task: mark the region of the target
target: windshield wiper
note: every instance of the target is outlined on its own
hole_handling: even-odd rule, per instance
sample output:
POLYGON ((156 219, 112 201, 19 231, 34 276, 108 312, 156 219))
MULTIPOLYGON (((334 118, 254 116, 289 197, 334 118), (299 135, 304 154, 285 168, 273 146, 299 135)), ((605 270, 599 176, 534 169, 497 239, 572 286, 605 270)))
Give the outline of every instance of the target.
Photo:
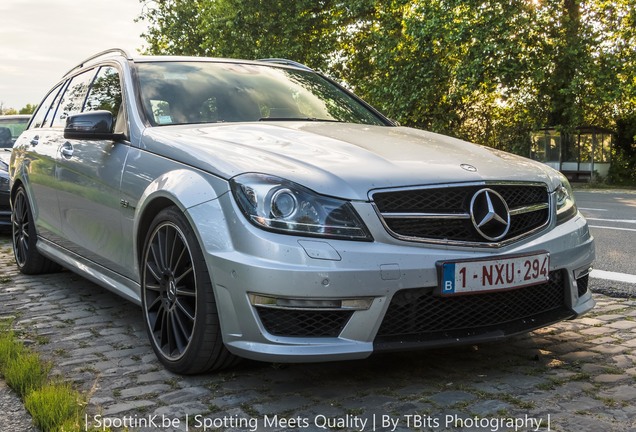
POLYGON ((321 119, 313 117, 264 117, 259 119, 259 121, 301 121, 324 122, 341 122, 343 121, 332 119, 321 119))

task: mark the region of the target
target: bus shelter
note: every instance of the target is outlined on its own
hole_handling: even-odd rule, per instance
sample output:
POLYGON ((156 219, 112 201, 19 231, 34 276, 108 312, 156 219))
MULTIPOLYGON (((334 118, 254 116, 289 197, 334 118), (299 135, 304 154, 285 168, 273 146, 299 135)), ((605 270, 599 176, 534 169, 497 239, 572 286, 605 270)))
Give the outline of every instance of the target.
POLYGON ((591 181, 597 176, 606 177, 611 163, 611 155, 614 139, 614 134, 611 130, 598 127, 578 127, 573 134, 565 134, 558 131, 554 128, 544 128, 532 134, 531 158, 543 162, 560 171, 572 181, 591 181))

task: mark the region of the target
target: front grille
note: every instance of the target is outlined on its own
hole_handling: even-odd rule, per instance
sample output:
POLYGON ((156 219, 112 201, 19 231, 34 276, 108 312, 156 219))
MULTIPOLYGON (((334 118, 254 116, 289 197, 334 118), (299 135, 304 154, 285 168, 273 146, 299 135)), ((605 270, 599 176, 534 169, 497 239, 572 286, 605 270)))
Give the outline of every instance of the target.
POLYGON ((485 183, 439 188, 427 188, 377 192, 372 195, 372 199, 388 231, 396 237, 404 240, 461 243, 479 243, 487 246, 494 242, 484 238, 476 229, 470 217, 470 205, 472 197, 479 191, 485 188, 494 190, 504 199, 510 211, 510 227, 506 235, 497 241, 497 245, 526 236, 546 226, 550 220, 549 195, 545 185, 531 184, 489 184, 485 183))
POLYGON ((326 311, 281 309, 262 307, 256 307, 260 319, 267 332, 275 336, 298 337, 337 337, 353 314, 353 311, 346 310, 338 311, 326 311))
POLYGON ((533 329, 540 326, 542 316, 546 318, 546 324, 572 315, 565 303, 565 288, 567 284, 562 271, 550 272, 550 279, 547 283, 512 290, 469 295, 442 297, 433 295, 434 288, 422 288, 399 290, 393 297, 376 338, 376 344, 389 343, 405 340, 415 340, 423 342, 473 336, 482 332, 502 331, 506 333, 506 327, 514 328, 514 332, 533 329))

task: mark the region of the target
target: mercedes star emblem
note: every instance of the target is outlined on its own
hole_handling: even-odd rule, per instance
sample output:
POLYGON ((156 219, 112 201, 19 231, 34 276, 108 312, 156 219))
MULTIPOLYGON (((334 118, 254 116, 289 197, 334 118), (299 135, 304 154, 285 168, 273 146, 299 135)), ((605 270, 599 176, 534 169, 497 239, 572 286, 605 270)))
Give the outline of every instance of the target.
POLYGON ((481 236, 490 241, 498 241, 505 237, 509 230, 510 226, 510 213, 507 204, 502 196, 492 189, 485 188, 476 192, 472 198, 470 205, 470 212, 473 225, 481 236))

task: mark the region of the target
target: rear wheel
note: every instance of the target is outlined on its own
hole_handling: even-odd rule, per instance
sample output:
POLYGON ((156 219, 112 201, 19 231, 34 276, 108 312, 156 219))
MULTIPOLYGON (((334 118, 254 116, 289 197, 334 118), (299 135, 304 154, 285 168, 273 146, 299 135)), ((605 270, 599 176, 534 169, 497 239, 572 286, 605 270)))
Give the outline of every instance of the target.
POLYGON ((60 270, 60 266, 39 253, 36 246, 37 237, 35 225, 27 195, 23 186, 19 186, 13 199, 12 208, 12 225, 13 247, 16 264, 21 272, 25 274, 38 274, 47 273, 60 270))
POLYGON ((181 374, 192 374, 232 366, 238 359, 225 348, 223 343, 212 283, 200 246, 185 216, 175 207, 170 207, 161 211, 153 220, 143 249, 141 274, 142 304, 145 322, 152 346, 157 356, 166 368, 181 374))

